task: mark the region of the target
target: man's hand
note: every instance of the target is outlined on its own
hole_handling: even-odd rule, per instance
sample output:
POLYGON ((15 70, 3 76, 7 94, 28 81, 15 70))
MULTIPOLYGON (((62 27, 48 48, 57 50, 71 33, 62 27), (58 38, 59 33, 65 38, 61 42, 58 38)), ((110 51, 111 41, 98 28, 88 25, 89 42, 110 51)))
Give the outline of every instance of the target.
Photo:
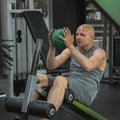
POLYGON ((67 48, 68 48, 74 44, 74 35, 70 33, 72 32, 68 29, 70 28, 64 28, 63 31, 64 37, 60 36, 59 36, 64 42, 67 48))
POLYGON ((51 48, 55 48, 55 47, 52 43, 52 39, 51 41, 52 37, 52 35, 54 31, 54 28, 53 28, 49 31, 48 36, 49 44, 51 48))

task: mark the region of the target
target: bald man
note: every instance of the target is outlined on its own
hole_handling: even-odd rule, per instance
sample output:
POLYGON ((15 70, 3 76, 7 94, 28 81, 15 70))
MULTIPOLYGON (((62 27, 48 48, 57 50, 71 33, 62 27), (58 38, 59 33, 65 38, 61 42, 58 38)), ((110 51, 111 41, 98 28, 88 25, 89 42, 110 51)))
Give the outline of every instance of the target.
POLYGON ((64 42, 67 48, 63 50, 62 53, 55 57, 55 53, 56 47, 52 44, 51 40, 51 36, 54 30, 55 29, 50 30, 48 37, 50 46, 49 47, 49 51, 47 57, 47 65, 48 69, 54 69, 58 67, 63 64, 67 59, 71 58, 69 75, 67 76, 60 76, 54 77, 49 75, 43 74, 38 74, 37 77, 40 81, 40 83, 38 84, 41 88, 44 87, 50 86, 51 88, 48 95, 47 100, 48 104, 49 103, 55 104, 56 110, 58 110, 62 103, 64 98, 65 91, 68 87, 69 88, 74 92, 75 98, 76 99, 80 102, 88 106, 92 103, 96 96, 98 92, 100 81, 102 77, 105 70, 106 64, 106 54, 104 50, 95 46, 94 45, 94 38, 95 34, 93 26, 92 26, 88 24, 83 24, 78 27, 76 31, 76 37, 77 46, 74 46, 74 37, 69 28, 64 28, 63 31, 64 37, 60 36, 60 37, 64 42))

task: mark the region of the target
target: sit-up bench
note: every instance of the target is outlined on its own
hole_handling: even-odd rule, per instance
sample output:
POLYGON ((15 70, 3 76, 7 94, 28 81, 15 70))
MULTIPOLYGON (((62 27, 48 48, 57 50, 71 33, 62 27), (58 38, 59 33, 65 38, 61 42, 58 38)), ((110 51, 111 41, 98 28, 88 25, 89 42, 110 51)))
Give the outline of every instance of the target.
MULTIPOLYGON (((42 14, 38 11, 26 11, 22 13, 24 17, 32 35, 33 39, 36 44, 36 48, 34 56, 30 74, 28 77, 25 92, 24 99, 15 99, 7 98, 5 106, 7 111, 12 112, 23 113, 23 119, 21 120, 27 120, 28 118, 28 114, 34 115, 36 116, 40 116, 40 115, 44 117, 51 118, 55 115, 55 109, 54 105, 46 103, 45 101, 33 101, 32 98, 34 91, 38 91, 42 96, 46 97, 46 93, 47 94, 43 89, 37 87, 36 84, 37 80, 36 75, 38 62, 38 58, 39 54, 40 54, 43 61, 44 65, 46 65, 46 58, 49 47, 47 35, 48 35, 48 30, 43 19, 42 14)), ((72 92, 66 92, 65 97, 68 103, 64 102, 61 108, 70 111, 70 109, 75 109, 77 114, 81 114, 81 110, 85 115, 92 117, 92 120, 94 119, 97 120, 106 120, 108 119, 104 117, 99 114, 88 107, 80 103, 76 100, 72 99, 74 98, 72 92), (69 106, 68 110, 67 107, 67 106, 69 106)), ((58 69, 55 71, 49 71, 46 67, 47 72, 50 73, 59 73, 64 72, 69 69, 63 66, 62 67, 58 69)), ((56 54, 59 54, 59 52, 56 52, 56 54)))

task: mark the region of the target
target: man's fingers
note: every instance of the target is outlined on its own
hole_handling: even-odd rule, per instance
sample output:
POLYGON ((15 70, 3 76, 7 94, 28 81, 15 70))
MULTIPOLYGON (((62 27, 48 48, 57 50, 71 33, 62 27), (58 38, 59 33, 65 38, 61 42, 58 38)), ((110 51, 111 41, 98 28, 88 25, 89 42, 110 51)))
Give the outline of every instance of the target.
POLYGON ((48 38, 51 39, 52 35, 53 31, 54 33, 54 28, 50 29, 50 30, 48 34, 48 38))
POLYGON ((69 35, 70 34, 71 36, 71 33, 69 29, 70 28, 65 28, 64 26, 63 31, 64 36, 65 35, 69 35))
POLYGON ((71 34, 71 30, 70 32, 69 28, 66 28, 67 33, 71 34))

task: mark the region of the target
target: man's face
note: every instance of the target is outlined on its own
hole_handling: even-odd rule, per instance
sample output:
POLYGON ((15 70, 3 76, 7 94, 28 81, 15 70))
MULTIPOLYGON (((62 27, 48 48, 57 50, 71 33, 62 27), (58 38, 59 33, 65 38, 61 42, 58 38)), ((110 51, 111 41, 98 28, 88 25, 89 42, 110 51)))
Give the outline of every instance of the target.
POLYGON ((89 30, 85 27, 82 26, 78 28, 76 32, 76 39, 77 45, 81 47, 85 47, 90 44, 91 44, 92 40, 93 41, 90 34, 89 30))

